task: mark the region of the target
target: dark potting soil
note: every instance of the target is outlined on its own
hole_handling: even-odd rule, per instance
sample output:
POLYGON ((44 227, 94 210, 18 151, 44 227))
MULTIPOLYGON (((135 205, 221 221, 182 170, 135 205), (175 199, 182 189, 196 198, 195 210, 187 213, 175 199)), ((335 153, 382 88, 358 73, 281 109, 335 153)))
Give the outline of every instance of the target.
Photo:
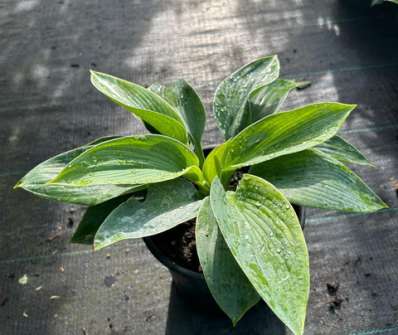
POLYGON ((179 225, 163 233, 153 236, 152 239, 156 246, 176 263, 179 265, 196 272, 202 272, 199 261, 196 249, 195 230, 195 218, 189 221, 179 225))

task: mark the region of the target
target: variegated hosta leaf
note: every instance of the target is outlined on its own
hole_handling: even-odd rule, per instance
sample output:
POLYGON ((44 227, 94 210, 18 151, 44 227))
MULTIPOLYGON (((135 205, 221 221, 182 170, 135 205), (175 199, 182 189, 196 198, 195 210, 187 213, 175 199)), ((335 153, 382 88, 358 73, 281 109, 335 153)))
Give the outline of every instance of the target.
POLYGON ((123 240, 127 239, 140 238, 157 234, 170 229, 180 224, 196 217, 202 201, 199 197, 198 193, 193 184, 183 178, 149 186, 147 195, 144 201, 137 201, 133 196, 110 213, 101 226, 95 236, 94 247, 97 250, 123 240))
POLYGON ((184 80, 178 80, 167 85, 155 84, 152 85, 148 88, 159 95, 163 98, 178 111, 189 134, 189 138, 193 145, 196 153, 202 164, 204 160, 203 149, 202 151, 201 142, 206 120, 206 112, 200 98, 193 88, 184 80))
POLYGON ((242 122, 242 129, 263 118, 278 111, 291 90, 295 89, 299 84, 294 81, 279 79, 278 79, 254 92, 248 99, 245 109, 245 113, 242 122))
POLYGON ((225 312, 235 325, 250 308, 259 302, 260 298, 239 266, 229 250, 219 229, 211 208, 209 198, 205 198, 203 202, 198 215, 196 223, 196 246, 200 262, 206 282, 212 295, 221 309, 225 312))
POLYGON ((329 156, 323 154, 315 149, 313 149, 277 158, 252 167, 250 173, 260 176, 274 185, 293 203, 304 206, 328 209, 351 212, 371 212, 388 207, 355 173, 338 161, 329 156))
POLYGON ((282 112, 270 115, 255 123, 245 129, 233 138, 221 145, 222 148, 218 148, 217 152, 207 158, 204 164, 204 169, 206 177, 210 182, 215 175, 213 166, 215 161, 219 162, 223 170, 232 171, 242 167, 257 164, 277 157, 311 148, 326 141, 335 135, 350 113, 356 106, 338 103, 317 103, 298 108, 287 112, 282 112))
POLYGON ((130 194, 118 197, 97 205, 89 207, 86 211, 71 239, 71 243, 89 244, 93 244, 95 235, 101 225, 108 215, 117 207, 122 203, 126 201, 129 197, 133 197, 135 196, 130 194))
POLYGON ((178 178, 183 175, 200 184, 202 180, 202 174, 198 166, 199 162, 195 154, 179 141, 160 135, 142 135, 140 136, 130 136, 107 141, 91 148, 70 162, 51 182, 77 186, 104 185, 110 184, 121 185, 150 184, 178 178))
POLYGON ((279 318, 297 335, 303 334, 309 291, 309 262, 307 248, 299 221, 293 208, 285 197, 276 188, 266 181, 258 177, 246 174, 241 180, 236 192, 225 192, 219 178, 215 179, 211 187, 210 199, 213 212, 221 232, 230 250, 241 268, 257 292, 279 318))
POLYGON ((235 135, 245 127, 242 122, 245 118, 246 108, 245 110, 246 103, 250 96, 260 89, 278 78, 279 74, 279 62, 277 56, 269 56, 258 59, 253 62, 246 65, 239 69, 221 82, 216 91, 213 104, 214 113, 218 121, 219 127, 222 131, 227 139, 235 135))
POLYGON ((15 187, 24 189, 34 194, 45 198, 64 202, 88 205, 92 206, 126 193, 132 192, 142 186, 136 185, 95 185, 83 187, 54 183, 49 185, 48 182, 57 176, 71 161, 90 148, 90 146, 81 147, 59 154, 41 163, 34 168, 19 181, 15 187))
POLYGON ((326 154, 342 162, 346 163, 350 163, 362 165, 372 165, 362 154, 359 150, 339 136, 335 136, 327 141, 317 146, 315 148, 326 154))
POLYGON ((228 146, 224 143, 217 147, 212 150, 207 156, 204 163, 203 168, 203 172, 204 176, 210 185, 215 176, 217 176, 223 180, 222 176, 223 174, 223 168, 224 168, 222 160, 226 153, 225 151, 228 150, 228 146))
POLYGON ((115 135, 112 135, 108 136, 104 136, 96 139, 88 143, 87 146, 93 146, 106 141, 111 140, 118 138, 120 138, 123 136, 115 135))
POLYGON ((98 90, 114 102, 127 110, 155 129, 160 133, 177 139, 184 143, 188 141, 187 133, 182 120, 178 113, 169 103, 159 96, 151 91, 137 84, 100 72, 91 71, 91 82, 98 90))

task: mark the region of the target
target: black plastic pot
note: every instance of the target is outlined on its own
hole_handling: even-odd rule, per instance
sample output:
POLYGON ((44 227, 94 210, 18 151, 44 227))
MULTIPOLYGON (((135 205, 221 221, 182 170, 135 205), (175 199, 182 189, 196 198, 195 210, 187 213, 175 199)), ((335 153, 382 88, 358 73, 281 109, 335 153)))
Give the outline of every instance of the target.
MULTIPOLYGON (((176 263, 156 245, 151 237, 146 237, 144 240, 145 244, 155 257, 165 266, 169 269, 176 288, 182 298, 190 302, 195 306, 212 313, 221 311, 211 295, 204 278, 203 274, 183 267, 176 263)), ((302 227, 304 230, 305 218, 305 212, 304 208, 295 206, 296 213, 297 213, 302 227)))

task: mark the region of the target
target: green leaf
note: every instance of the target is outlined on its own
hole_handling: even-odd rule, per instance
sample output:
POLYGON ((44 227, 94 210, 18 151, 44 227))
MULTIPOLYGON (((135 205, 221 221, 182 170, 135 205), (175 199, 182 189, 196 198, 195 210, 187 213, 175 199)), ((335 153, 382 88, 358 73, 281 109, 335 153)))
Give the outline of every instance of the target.
POLYGON ((95 235, 101 225, 108 215, 118 206, 130 197, 135 197, 131 195, 125 195, 107 201, 98 205, 89 207, 86 211, 82 219, 72 237, 71 240, 72 243, 89 244, 93 244, 95 235))
POLYGON ((225 312, 235 325, 249 309, 259 302, 260 298, 235 260, 227 246, 220 232, 210 206, 209 198, 206 198, 203 202, 197 218, 195 235, 196 237, 196 246, 200 262, 206 282, 212 295, 221 309, 225 312))
POLYGON ((277 79, 279 75, 279 61, 276 55, 274 56, 269 56, 258 59, 253 62, 246 65, 239 69, 221 82, 216 91, 213 106, 214 113, 218 121, 219 127, 223 132, 227 139, 237 134, 245 126, 242 122, 245 118, 246 111, 245 106, 250 96, 263 87, 277 79))
POLYGON ((203 172, 204 176, 208 183, 210 185, 212 181, 215 176, 218 176, 222 181, 223 179, 223 170, 222 159, 226 153, 224 151, 228 149, 227 145, 223 144, 222 144, 212 150, 207 156, 204 163, 203 168, 203 172))
POLYGON ((246 174, 241 180, 236 192, 225 192, 219 179, 215 179, 211 187, 210 201, 212 209, 224 238, 235 259, 257 292, 279 318, 297 335, 303 334, 309 291, 309 262, 307 249, 298 218, 293 208, 285 197, 273 186, 261 178, 246 174))
MULTIPOLYGON (((309 105, 286 112, 282 112, 270 115, 258 121, 245 129, 235 137, 224 143, 222 148, 218 149, 217 158, 221 165, 224 171, 233 171, 242 167, 256 164, 281 156, 310 148, 326 141, 335 135, 350 113, 356 106, 337 103, 320 103, 309 105)), ((214 157, 205 160, 204 167, 205 172, 213 170, 205 165, 209 164, 213 165, 214 157)), ((215 177, 207 173, 208 181, 215 177)))
POLYGON ((116 103, 130 112, 155 129, 160 133, 177 139, 184 143, 187 143, 187 134, 181 118, 178 113, 169 103, 159 96, 151 91, 141 86, 125 80, 103 73, 91 71, 91 82, 99 91, 116 103))
POLYGON ((71 161, 90 148, 89 146, 84 146, 68 151, 55 156, 39 164, 29 172, 17 183, 16 188, 22 188, 34 194, 44 198, 51 199, 64 202, 88 205, 92 206, 126 193, 130 193, 142 186, 135 185, 96 185, 84 187, 78 187, 70 185, 58 184, 48 184, 48 182, 57 176, 71 161))
POLYGON ((115 135, 111 135, 109 136, 104 136, 96 139, 88 143, 87 146, 93 146, 106 141, 111 140, 122 137, 122 136, 115 135))
POLYGON ((323 154, 315 149, 313 149, 277 158, 252 167, 250 172, 267 180, 276 186, 293 203, 304 206, 351 212, 372 212, 387 207, 385 203, 353 172, 347 167, 338 161, 329 156, 323 154))
POLYGON ((141 135, 124 137, 104 142, 91 148, 70 162, 50 183, 62 183, 75 186, 106 185, 108 184, 125 185, 150 184, 178 178, 184 176, 199 184, 204 181, 198 165, 198 158, 187 147, 177 140, 161 135, 141 135))
POLYGON ((94 247, 97 250, 123 240, 127 239, 140 238, 157 234, 163 232, 189 220, 195 218, 202 202, 199 197, 198 193, 193 184, 182 178, 175 180, 150 186, 145 201, 138 201, 132 197, 118 207, 107 217, 95 236, 94 247))
POLYGON ((250 96, 245 107, 245 113, 242 122, 242 129, 263 118, 278 111, 291 90, 296 88, 298 84, 294 81, 278 79, 259 89, 250 96))
POLYGON ((189 134, 190 140, 194 146, 195 151, 202 164, 204 159, 203 151, 201 146, 201 142, 206 120, 206 113, 200 98, 193 88, 184 80, 178 80, 174 82, 166 85, 154 84, 149 87, 150 90, 158 94, 163 98, 178 111, 189 134))
POLYGON ((362 165, 368 165, 373 166, 362 154, 359 150, 339 136, 335 136, 327 141, 317 146, 315 148, 326 154, 342 162, 346 163, 350 163, 362 165))

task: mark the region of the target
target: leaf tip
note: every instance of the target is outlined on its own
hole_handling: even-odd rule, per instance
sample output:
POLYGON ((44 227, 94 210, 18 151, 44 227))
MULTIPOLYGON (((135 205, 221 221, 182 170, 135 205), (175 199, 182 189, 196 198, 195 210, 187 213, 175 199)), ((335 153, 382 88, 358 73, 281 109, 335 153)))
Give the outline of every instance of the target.
POLYGON ((346 104, 346 105, 349 110, 350 111, 351 111, 357 108, 358 105, 356 104, 346 104))
POLYGON ((15 190, 19 188, 22 188, 23 183, 22 180, 19 180, 13 187, 12 189, 15 190))
POLYGON ((96 242, 94 242, 92 246, 93 251, 98 251, 104 248, 105 246, 106 245, 96 242))
POLYGON ((295 88, 298 90, 303 90, 311 86, 312 84, 312 82, 310 81, 301 81, 299 82, 295 82, 295 88))
POLYGON ((233 328, 235 328, 240 319, 241 318, 231 318, 231 320, 233 328))

